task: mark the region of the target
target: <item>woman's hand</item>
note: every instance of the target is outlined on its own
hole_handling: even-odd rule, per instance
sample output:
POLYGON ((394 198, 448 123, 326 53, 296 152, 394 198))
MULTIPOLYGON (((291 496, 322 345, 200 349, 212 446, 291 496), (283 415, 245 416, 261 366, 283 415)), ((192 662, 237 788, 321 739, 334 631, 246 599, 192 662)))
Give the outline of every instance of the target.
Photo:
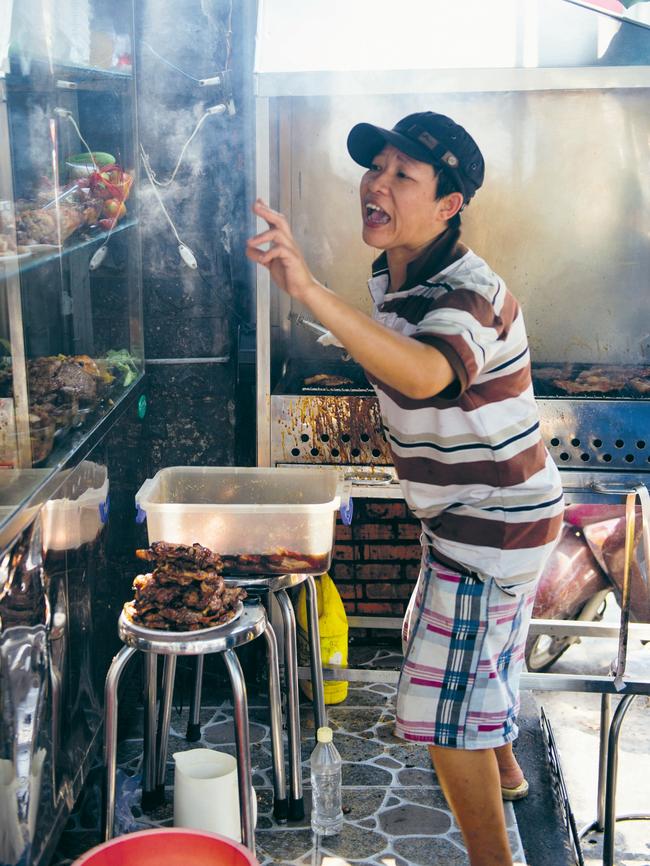
POLYGON ((293 297, 302 300, 310 287, 317 283, 307 266, 301 251, 296 243, 286 219, 283 215, 269 208, 261 199, 257 199, 252 208, 255 214, 267 222, 269 229, 247 240, 246 257, 268 269, 275 283, 293 297), (260 248, 267 244, 271 244, 267 250, 260 248))

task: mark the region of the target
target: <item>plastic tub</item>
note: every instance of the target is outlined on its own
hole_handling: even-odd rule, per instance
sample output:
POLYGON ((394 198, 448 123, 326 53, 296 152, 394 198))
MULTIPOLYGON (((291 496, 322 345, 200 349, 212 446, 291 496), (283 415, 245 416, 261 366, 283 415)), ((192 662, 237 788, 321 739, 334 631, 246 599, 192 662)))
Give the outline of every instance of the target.
POLYGON ((63 550, 76 549, 87 543, 93 542, 103 528, 108 516, 109 482, 107 470, 105 466, 88 461, 82 461, 54 497, 45 504, 42 511, 43 531, 43 544, 45 550, 63 550))
POLYGON ((216 834, 179 828, 158 828, 128 834, 95 847, 74 862, 72 866, 162 866, 245 866, 259 866, 258 862, 248 849, 236 842, 216 834))
POLYGON ((182 544, 198 543, 226 558, 225 571, 229 574, 297 573, 320 574, 327 570, 331 563, 336 513, 341 503, 341 496, 349 497, 349 486, 342 482, 339 469, 302 468, 168 467, 146 480, 136 495, 139 520, 147 520, 149 542, 160 541, 182 544))

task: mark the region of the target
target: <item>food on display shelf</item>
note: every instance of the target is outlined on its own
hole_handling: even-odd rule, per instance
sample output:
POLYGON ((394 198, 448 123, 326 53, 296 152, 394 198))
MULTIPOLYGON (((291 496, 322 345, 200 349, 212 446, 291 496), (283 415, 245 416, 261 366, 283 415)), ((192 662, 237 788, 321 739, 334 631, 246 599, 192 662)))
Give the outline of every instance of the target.
POLYGON ((17 248, 15 232, 15 221, 11 202, 5 201, 0 201, 0 257, 13 256, 17 255, 17 248))
POLYGON ((147 549, 135 551, 138 558, 154 564, 153 572, 136 576, 133 584, 135 599, 124 604, 124 614, 129 621, 147 628, 171 631, 195 631, 227 623, 236 616, 240 602, 247 596, 244 589, 226 587, 222 575, 223 564, 220 556, 196 543, 190 546, 155 542, 147 549))
POLYGON ((56 430, 56 425, 54 420, 48 416, 45 410, 40 407, 31 407, 28 418, 29 422, 32 462, 34 464, 38 464, 47 458, 53 449, 56 430))
MULTIPOLYGON (((46 356, 27 360, 30 435, 32 442, 32 462, 36 465, 46 458, 52 450, 58 438, 71 430, 83 426, 93 410, 109 399, 115 383, 125 388, 125 368, 129 376, 129 385, 138 375, 137 361, 125 350, 119 350, 114 353, 120 361, 117 365, 109 358, 94 359, 85 353, 74 356, 60 355, 46 356)), ((8 355, 0 358, 0 398, 13 398, 12 358, 8 355)), ((10 352, 10 346, 3 346, 4 350, 10 352)))
POLYGON ((99 154, 100 157, 111 158, 110 164, 99 166, 91 165, 91 171, 73 177, 62 187, 56 189, 47 178, 42 178, 31 198, 17 200, 15 207, 15 224, 12 216, 0 214, 0 256, 6 247, 6 254, 29 252, 42 245, 59 246, 77 231, 84 229, 111 230, 127 213, 126 203, 133 183, 133 175, 116 164, 110 154, 99 154))
POLYGON ((121 383, 123 387, 128 387, 137 377, 139 372, 137 359, 125 348, 120 350, 109 350, 106 354, 105 359, 107 364, 116 378, 121 377, 121 383))
POLYGON ((117 162, 112 154, 97 151, 89 152, 86 151, 78 154, 72 155, 66 158, 65 163, 69 178, 86 177, 95 171, 100 170, 104 167, 113 165, 117 162))
POLYGON ((16 216, 16 236, 18 245, 28 248, 32 245, 38 244, 59 245, 83 225, 83 218, 82 211, 74 205, 59 205, 50 209, 18 209, 16 216))

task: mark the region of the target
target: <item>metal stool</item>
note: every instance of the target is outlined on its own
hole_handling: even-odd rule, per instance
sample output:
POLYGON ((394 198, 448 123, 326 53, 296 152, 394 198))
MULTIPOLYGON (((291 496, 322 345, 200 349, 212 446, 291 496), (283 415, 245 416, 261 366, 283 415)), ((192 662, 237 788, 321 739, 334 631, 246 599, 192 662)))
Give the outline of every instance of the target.
MULTIPOLYGON (((287 722, 289 746, 290 778, 290 790, 288 816, 290 820, 301 820, 304 816, 304 805, 302 780, 300 719, 297 653, 296 622, 293 607, 286 591, 305 582, 307 597, 307 612, 313 696, 312 701, 316 729, 327 724, 327 716, 325 706, 318 620, 317 592, 313 576, 304 574, 285 574, 257 577, 225 578, 227 585, 245 588, 249 593, 263 595, 273 594, 277 600, 282 617, 284 637, 285 672, 287 691, 287 722)), ((199 656, 197 660, 195 683, 190 708, 187 739, 192 742, 199 738, 199 721, 203 667, 203 659, 199 656)))
POLYGON ((238 619, 229 624, 196 632, 172 633, 143 628, 128 621, 122 613, 118 626, 119 634, 125 645, 114 658, 107 675, 105 686, 105 840, 112 839, 115 807, 115 789, 119 680, 128 661, 139 649, 146 654, 145 681, 146 698, 145 713, 143 774, 143 808, 147 809, 164 799, 164 783, 175 671, 177 656, 196 656, 201 659, 208 653, 223 653, 233 692, 234 717, 242 841, 251 851, 255 851, 247 696, 242 670, 233 648, 252 641, 263 633, 266 640, 269 671, 269 691, 275 803, 274 812, 277 819, 286 819, 287 809, 286 784, 282 743, 282 723, 279 670, 276 638, 261 603, 245 604, 238 619), (164 655, 163 694, 156 733, 157 656, 164 655))

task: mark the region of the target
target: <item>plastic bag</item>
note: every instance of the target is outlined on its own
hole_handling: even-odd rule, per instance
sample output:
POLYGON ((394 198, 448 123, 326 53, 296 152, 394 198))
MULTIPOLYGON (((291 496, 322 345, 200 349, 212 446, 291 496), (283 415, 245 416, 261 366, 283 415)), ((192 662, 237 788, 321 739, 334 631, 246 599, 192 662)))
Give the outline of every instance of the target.
POLYGON ((141 798, 142 774, 130 776, 118 767, 116 774, 116 791, 114 833, 117 836, 145 828, 147 825, 137 820, 132 811, 134 806, 138 806, 141 798))
MULTIPOLYGON (((346 612, 337 589, 328 573, 314 579, 316 586, 322 663, 344 666, 348 664, 348 624, 346 612)), ((310 660, 307 620, 307 609, 306 590, 303 583, 299 594, 297 614, 297 629, 298 659, 300 665, 308 665, 310 660)), ((324 698, 326 704, 336 704, 346 699, 348 690, 348 681, 324 681, 324 698)), ((301 679, 300 684, 304 693, 311 699, 313 695, 311 681, 301 679)))

